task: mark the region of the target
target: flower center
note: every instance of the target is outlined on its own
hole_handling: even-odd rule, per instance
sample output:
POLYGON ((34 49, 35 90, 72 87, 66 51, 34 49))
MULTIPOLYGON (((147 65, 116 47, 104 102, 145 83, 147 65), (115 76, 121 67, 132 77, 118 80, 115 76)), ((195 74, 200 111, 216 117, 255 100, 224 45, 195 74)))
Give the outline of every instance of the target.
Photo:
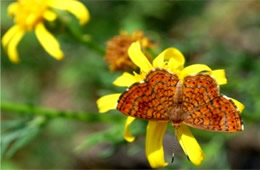
POLYGON ((15 21, 18 25, 22 26, 24 29, 29 30, 33 29, 38 23, 42 21, 43 15, 44 13, 47 9, 47 0, 18 0, 16 13, 14 13, 15 21))

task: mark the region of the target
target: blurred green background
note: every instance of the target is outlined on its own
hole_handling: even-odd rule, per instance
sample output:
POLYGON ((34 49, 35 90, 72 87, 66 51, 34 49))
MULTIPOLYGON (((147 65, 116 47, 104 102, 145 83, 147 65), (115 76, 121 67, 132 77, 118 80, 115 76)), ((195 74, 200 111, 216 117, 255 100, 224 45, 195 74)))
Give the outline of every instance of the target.
MULTIPOLYGON (((158 46, 154 51, 155 55, 167 47, 176 47, 180 49, 186 58, 186 65, 198 63, 206 64, 213 69, 225 68, 228 80, 228 84, 221 87, 221 92, 242 102, 246 108, 242 115, 245 127, 245 131, 234 134, 215 133, 193 129, 194 135, 203 148, 206 158, 200 167, 196 167, 189 162, 177 142, 173 129, 169 126, 164 142, 165 156, 170 165, 165 169, 190 168, 243 169, 260 168, 260 54, 260 0, 194 1, 173 1, 147 0, 133 1, 81 0, 89 9, 92 18, 86 26, 80 27, 75 17, 67 13, 60 13, 59 18, 55 23, 45 23, 59 41, 66 57, 61 61, 57 61, 48 55, 39 44, 34 33, 27 33, 19 44, 20 64, 11 64, 2 48, 1 53, 1 104, 9 102, 28 106, 80 112, 93 116, 82 120, 78 118, 62 116, 58 117, 51 117, 37 116, 30 113, 2 110, 1 119, 1 149, 2 169, 62 169, 113 168, 150 168, 144 153, 146 121, 137 120, 130 128, 137 137, 136 142, 128 143, 124 141, 122 131, 126 117, 117 111, 112 111, 105 115, 99 115, 96 104, 96 100, 103 95, 123 91, 124 89, 112 86, 112 82, 120 73, 110 73, 108 65, 104 60, 105 43, 114 36, 118 35, 121 29, 131 33, 137 30, 141 30, 158 46), (91 37, 102 50, 96 51, 89 44, 79 41, 79 37, 91 37), (171 154, 175 152, 175 162, 171 164, 171 154)), ((12 1, 2 0, 1 5, 1 37, 13 23, 12 19, 7 16, 7 7, 12 1)), ((20 108, 16 105, 9 107, 20 108)))

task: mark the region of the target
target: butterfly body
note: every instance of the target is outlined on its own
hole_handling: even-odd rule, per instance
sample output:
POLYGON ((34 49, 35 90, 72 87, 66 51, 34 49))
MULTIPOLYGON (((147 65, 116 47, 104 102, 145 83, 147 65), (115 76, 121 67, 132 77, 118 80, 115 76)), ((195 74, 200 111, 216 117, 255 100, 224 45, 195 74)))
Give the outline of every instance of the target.
POLYGON ((183 101, 182 100, 182 86, 183 86, 180 80, 179 80, 176 86, 176 92, 175 92, 173 100, 174 104, 172 108, 167 112, 168 114, 169 120, 171 120, 175 128, 179 127, 182 122, 183 122, 184 118, 184 114, 182 106, 183 101))
POLYGON ((117 109, 126 115, 147 120, 158 121, 171 121, 176 129, 183 123, 192 127, 202 129, 223 132, 234 132, 242 130, 243 126, 239 111, 233 102, 225 96, 219 94, 219 87, 214 78, 207 74, 199 74, 186 77, 181 81, 176 74, 175 74, 163 69, 155 69, 148 73, 144 81, 139 83, 134 84, 120 96, 117 106, 117 109))

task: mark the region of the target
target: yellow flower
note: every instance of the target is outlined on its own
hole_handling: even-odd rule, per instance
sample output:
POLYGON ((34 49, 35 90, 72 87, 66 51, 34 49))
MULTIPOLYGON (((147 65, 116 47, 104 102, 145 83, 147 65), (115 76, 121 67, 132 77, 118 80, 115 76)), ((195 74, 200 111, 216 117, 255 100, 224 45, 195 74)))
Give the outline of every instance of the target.
MULTIPOLYGON (((186 76, 198 73, 202 71, 206 71, 214 77, 219 85, 222 85, 227 83, 224 70, 211 70, 207 65, 199 64, 195 64, 184 68, 185 59, 182 53, 178 49, 174 48, 169 48, 165 50, 156 57, 151 64, 144 55, 141 50, 139 42, 134 42, 130 47, 128 51, 130 57, 133 62, 140 68, 141 72, 140 74, 134 73, 134 75, 128 73, 124 73, 114 81, 114 85, 120 86, 124 86, 129 87, 134 83, 142 81, 145 77, 147 73, 154 68, 163 68, 176 73, 178 77, 182 80, 186 76)), ((151 167, 155 168, 167 166, 167 162, 165 162, 164 158, 164 154, 162 142, 167 126, 168 122, 153 121, 149 121, 147 126, 146 143, 146 155, 151 167)), ((181 123, 180 127, 175 129, 175 133, 180 144, 183 150, 193 164, 197 165, 201 164, 204 158, 204 154, 201 148, 196 140, 186 125, 182 124, 181 123)), ((116 108, 117 102, 121 94, 120 93, 116 94, 112 94, 101 97, 97 102, 98 107, 100 112, 103 113, 116 108)), ((128 116, 125 126, 124 135, 125 140, 129 142, 134 141, 135 137, 130 134, 129 127, 134 120, 136 118, 128 116)), ((241 112, 244 108, 243 104, 236 100, 232 99, 237 107, 241 112)))
POLYGON ((120 35, 114 37, 106 43, 107 47, 106 50, 106 54, 104 58, 108 63, 111 71, 126 71, 133 70, 137 69, 137 66, 133 63, 129 57, 127 52, 129 47, 132 43, 136 41, 140 41, 143 48, 150 48, 154 46, 151 42, 144 34, 142 31, 139 30, 134 32, 130 35, 125 32, 120 32, 120 35))
POLYGON ((89 13, 86 7, 81 3, 76 0, 19 0, 16 2, 11 3, 8 7, 8 14, 14 17, 15 25, 10 28, 5 34, 2 39, 3 47, 7 49, 7 53, 11 61, 15 63, 19 62, 19 57, 17 51, 17 46, 19 42, 22 38, 26 32, 35 31, 36 36, 40 43, 47 52, 56 59, 59 60, 63 58, 63 53, 58 42, 52 34, 45 28, 44 24, 44 20, 50 21, 54 21, 57 16, 55 12, 51 8, 68 11, 74 15, 78 18, 81 24, 85 24, 89 19, 89 13))

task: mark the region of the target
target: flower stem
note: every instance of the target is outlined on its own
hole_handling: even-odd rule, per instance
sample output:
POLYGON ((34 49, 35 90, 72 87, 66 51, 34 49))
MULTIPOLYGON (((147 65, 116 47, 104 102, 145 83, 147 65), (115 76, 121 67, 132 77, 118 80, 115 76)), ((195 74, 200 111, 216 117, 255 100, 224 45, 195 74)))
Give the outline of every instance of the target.
POLYGON ((48 118, 63 118, 67 119, 78 120, 86 122, 117 122, 121 120, 119 116, 109 115, 101 115, 96 113, 76 112, 70 111, 54 110, 56 109, 43 108, 32 105, 26 104, 28 105, 22 104, 18 104, 7 102, 1 102, 1 111, 8 112, 15 112, 21 114, 28 114, 33 115, 44 116, 48 118))
POLYGON ((89 48, 93 50, 100 55, 103 56, 105 55, 105 51, 102 47, 101 48, 99 44, 94 41, 93 41, 92 37, 88 34, 83 34, 81 30, 79 28, 74 26, 73 24, 69 24, 65 22, 67 27, 70 32, 74 37, 75 38, 80 42, 84 44, 89 48))

